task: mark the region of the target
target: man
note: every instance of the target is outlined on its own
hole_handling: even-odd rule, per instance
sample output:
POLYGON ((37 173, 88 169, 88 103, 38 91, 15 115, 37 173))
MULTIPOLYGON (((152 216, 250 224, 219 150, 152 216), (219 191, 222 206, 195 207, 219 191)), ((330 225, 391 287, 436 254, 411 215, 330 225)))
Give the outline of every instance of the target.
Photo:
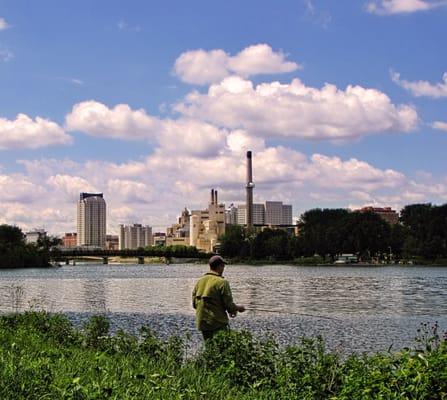
POLYGON ((229 323, 228 314, 232 317, 236 316, 237 312, 244 312, 246 307, 234 304, 229 283, 222 277, 226 262, 222 257, 215 255, 210 258, 209 263, 210 269, 196 284, 192 294, 192 300, 193 306, 196 311, 196 320, 197 328, 201 331, 204 338, 206 340, 214 336, 218 331, 229 329, 229 323))

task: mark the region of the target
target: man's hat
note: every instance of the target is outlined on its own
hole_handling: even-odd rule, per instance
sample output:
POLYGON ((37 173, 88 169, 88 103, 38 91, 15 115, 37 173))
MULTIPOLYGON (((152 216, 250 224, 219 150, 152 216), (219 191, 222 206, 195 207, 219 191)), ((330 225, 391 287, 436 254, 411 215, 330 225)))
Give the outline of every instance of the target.
POLYGON ((213 255, 209 260, 209 264, 211 268, 215 268, 222 264, 227 264, 227 263, 222 257, 218 255, 213 255))

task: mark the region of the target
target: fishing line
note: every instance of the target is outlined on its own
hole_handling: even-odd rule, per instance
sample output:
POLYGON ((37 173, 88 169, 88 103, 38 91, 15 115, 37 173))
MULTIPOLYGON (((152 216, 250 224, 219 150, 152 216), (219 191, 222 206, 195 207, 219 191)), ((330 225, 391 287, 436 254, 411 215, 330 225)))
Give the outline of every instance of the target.
POLYGON ((277 310, 269 309, 264 309, 255 307, 251 307, 246 309, 247 311, 275 313, 280 314, 288 314, 295 315, 312 317, 317 318, 328 319, 337 321, 341 322, 343 321, 337 318, 319 315, 303 313, 299 313, 290 311, 277 310))
MULTIPOLYGON (((266 309, 254 307, 249 307, 251 308, 246 308, 247 311, 258 312, 274 313, 279 314, 286 314, 302 316, 325 319, 331 320, 340 323, 346 323, 346 321, 344 321, 338 318, 332 317, 313 314, 304 313, 300 313, 291 311, 276 310, 270 309, 266 309)), ((351 325, 351 329, 359 334, 360 332, 358 329, 351 325)))

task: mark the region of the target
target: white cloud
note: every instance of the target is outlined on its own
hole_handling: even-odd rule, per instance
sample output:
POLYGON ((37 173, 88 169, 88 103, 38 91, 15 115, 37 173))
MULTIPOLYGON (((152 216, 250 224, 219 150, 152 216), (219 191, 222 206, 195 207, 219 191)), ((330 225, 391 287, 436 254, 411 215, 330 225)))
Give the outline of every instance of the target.
POLYGON ((274 74, 292 72, 301 67, 296 62, 286 61, 286 55, 281 52, 275 52, 268 44, 258 44, 247 47, 234 56, 232 56, 220 49, 206 51, 201 49, 185 52, 180 55, 175 62, 173 71, 181 80, 187 83, 200 85, 217 82, 232 74, 248 77, 253 75, 264 74, 274 74))
POLYGON ((94 136, 116 138, 127 140, 148 140, 154 142, 160 147, 174 154, 181 152, 201 156, 215 155, 225 144, 226 131, 204 122, 187 118, 181 118, 177 120, 165 119, 150 116, 142 109, 133 111, 127 104, 120 104, 112 108, 95 101, 86 101, 74 105, 71 113, 66 116, 66 126, 68 130, 73 131, 78 130, 94 136))
POLYGON ((395 72, 391 72, 391 76, 393 81, 400 86, 409 91, 416 97, 421 97, 423 96, 435 98, 447 97, 447 72, 443 74, 442 81, 444 82, 433 84, 429 83, 431 82, 421 80, 417 81, 412 81, 402 80, 399 73, 395 72))
POLYGON ((72 138, 64 132, 64 130, 56 123, 38 116, 34 120, 24 114, 18 114, 15 120, 11 120, 0 118, 0 150, 13 149, 34 149, 47 146, 56 145, 65 145, 72 143, 72 138))
POLYGON ((215 127, 215 126, 195 120, 183 119, 179 120, 166 120, 162 122, 157 138, 159 146, 163 148, 166 153, 170 153, 174 155, 184 153, 199 156, 209 156, 216 155, 225 145, 226 132, 215 127))
POLYGON ((80 131, 97 136, 126 139, 130 140, 135 139, 150 138, 153 133, 157 128, 157 120, 147 114, 143 109, 133 110, 126 104, 119 104, 111 109, 101 103, 92 100, 79 103, 74 105, 72 111, 66 117, 66 128, 70 131, 80 131))
POLYGON ((436 121, 431 125, 432 127, 433 128, 439 130, 447 131, 447 122, 437 121, 436 121))
POLYGON ((76 230, 76 202, 81 191, 102 191, 107 204, 109 233, 116 233, 119 223, 143 223, 152 225, 157 230, 175 222, 176 217, 185 206, 193 210, 207 206, 210 188, 216 188, 219 192, 219 199, 228 205, 232 203, 238 204, 245 202, 245 146, 257 145, 253 160, 255 187, 255 201, 280 200, 293 205, 295 212, 317 207, 345 207, 350 204, 368 205, 372 204, 397 207, 414 202, 428 201, 439 202, 447 200, 447 185, 443 179, 420 177, 413 180, 396 170, 378 168, 364 161, 317 154, 309 157, 293 149, 280 146, 269 146, 260 139, 250 142, 253 138, 242 132, 230 132, 225 143, 217 155, 207 157, 183 153, 172 156, 168 149, 160 148, 142 160, 117 163, 99 161, 77 162, 70 160, 45 159, 22 162, 26 172, 20 175, 1 174, 0 179, 0 222, 19 224, 24 229, 42 226, 54 234, 76 230))
POLYGON ((41 195, 43 194, 43 188, 37 183, 33 183, 30 179, 19 174, 14 174, 10 175, 0 175, 0 201, 5 202, 18 202, 26 204, 30 203, 41 195))
POLYGON ((1 30, 5 30, 9 28, 10 28, 10 24, 3 18, 0 18, 0 32, 1 30))
POLYGON ((117 197, 121 199, 124 204, 129 204, 140 203, 145 204, 149 203, 153 200, 154 196, 154 191, 146 184, 141 182, 128 180, 118 179, 109 179, 107 186, 107 191, 110 193, 114 193, 115 198, 117 197))
POLYGON ((368 12, 381 15, 408 14, 421 11, 425 11, 439 7, 447 4, 447 1, 439 1, 417 0, 374 0, 367 3, 366 8, 368 12))
POLYGON ((85 179, 78 176, 75 176, 63 174, 49 176, 46 182, 49 186, 59 193, 62 194, 62 193, 66 195, 66 201, 75 201, 79 198, 79 193, 84 192, 98 192, 100 191, 96 188, 85 179))
POLYGON ((409 105, 394 105, 388 96, 378 90, 349 85, 345 90, 338 89, 335 85, 326 84, 320 89, 306 86, 299 79, 295 79, 289 84, 282 84, 278 82, 264 83, 254 87, 252 82, 238 77, 228 77, 218 84, 211 85, 206 95, 194 91, 187 96, 185 101, 177 104, 174 109, 186 116, 203 120, 231 129, 244 129, 251 135, 259 135, 267 137, 277 136, 281 137, 335 140, 357 138, 368 134, 386 132, 407 132, 416 128, 418 123, 417 111, 409 105))

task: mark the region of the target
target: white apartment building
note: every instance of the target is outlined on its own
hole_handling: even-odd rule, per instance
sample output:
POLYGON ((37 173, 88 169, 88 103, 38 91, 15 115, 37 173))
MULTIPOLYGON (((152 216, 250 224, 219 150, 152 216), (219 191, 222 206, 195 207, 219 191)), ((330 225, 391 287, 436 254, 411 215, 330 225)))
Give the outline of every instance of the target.
POLYGON ((129 225, 127 226, 122 224, 119 228, 119 250, 130 249, 138 249, 136 248, 151 246, 153 237, 152 236, 152 228, 149 226, 144 226, 140 224, 129 225))
MULTIPOLYGON (((253 215, 253 225, 265 225, 265 208, 264 204, 258 203, 254 203, 252 211, 253 215)), ((237 208, 237 225, 246 225, 247 221, 246 210, 246 204, 239 204, 237 208)))
POLYGON ((34 244, 38 243, 39 239, 43 239, 47 237, 47 232, 43 229, 36 229, 32 231, 30 231, 25 233, 25 239, 26 243, 34 243, 34 244))
POLYGON ((81 193, 77 206, 77 246, 91 246, 103 248, 105 247, 106 239, 106 204, 102 193, 81 193))

